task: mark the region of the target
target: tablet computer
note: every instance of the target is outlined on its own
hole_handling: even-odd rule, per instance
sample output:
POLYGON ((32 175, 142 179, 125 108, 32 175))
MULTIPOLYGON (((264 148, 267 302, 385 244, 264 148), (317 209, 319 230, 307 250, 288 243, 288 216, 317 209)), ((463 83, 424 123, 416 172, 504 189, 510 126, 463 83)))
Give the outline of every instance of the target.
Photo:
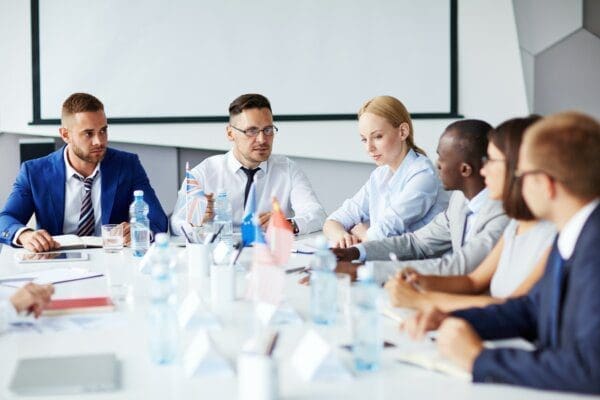
POLYGON ((23 359, 19 360, 9 387, 12 392, 19 395, 32 396, 47 396, 51 395, 78 394, 93 392, 112 392, 121 389, 121 363, 112 352, 107 354, 97 354, 23 359))
POLYGON ((36 253, 23 252, 19 252, 15 254, 16 261, 19 263, 33 263, 56 262, 84 261, 88 259, 88 254, 80 252, 69 252, 58 251, 54 252, 36 253))

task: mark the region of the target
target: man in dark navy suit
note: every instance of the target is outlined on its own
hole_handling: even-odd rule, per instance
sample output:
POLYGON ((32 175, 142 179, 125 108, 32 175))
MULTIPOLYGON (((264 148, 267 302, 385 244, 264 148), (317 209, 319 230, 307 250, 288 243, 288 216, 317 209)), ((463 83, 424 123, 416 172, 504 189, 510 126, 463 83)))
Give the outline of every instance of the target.
POLYGON ((51 250, 59 246, 52 236, 64 234, 75 234, 79 236, 99 236, 102 224, 122 224, 125 244, 129 242, 128 210, 135 190, 144 190, 144 199, 149 205, 150 229, 155 232, 166 232, 168 225, 167 218, 151 186, 137 155, 108 148, 108 127, 103 105, 96 97, 83 93, 75 93, 65 100, 62 109, 60 134, 66 146, 47 156, 23 163, 10 195, 0 215, 0 243, 23 247, 36 252, 51 250), (34 231, 25 226, 34 213, 38 228, 34 231))
POLYGON ((438 346, 441 353, 472 373, 474 382, 492 382, 513 384, 545 389, 600 394, 600 206, 600 124, 590 117, 573 112, 550 115, 529 128, 522 144, 517 174, 523 181, 523 195, 532 212, 539 218, 555 222, 559 232, 546 266, 544 275, 528 295, 507 301, 503 304, 457 311, 449 315, 433 310, 415 315, 403 327, 412 337, 422 337, 425 331, 438 328, 438 346), (513 349, 485 349, 482 340, 522 337, 534 343, 535 351, 513 349))

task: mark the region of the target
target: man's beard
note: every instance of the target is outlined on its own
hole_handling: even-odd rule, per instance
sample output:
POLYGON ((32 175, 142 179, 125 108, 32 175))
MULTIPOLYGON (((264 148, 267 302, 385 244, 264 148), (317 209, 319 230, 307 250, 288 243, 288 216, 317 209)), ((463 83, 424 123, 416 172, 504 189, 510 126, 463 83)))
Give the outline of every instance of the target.
POLYGON ((97 163, 101 161, 104 157, 106 153, 106 149, 104 147, 103 149, 103 153, 102 153, 98 156, 89 154, 85 154, 83 150, 80 148, 76 146, 72 146, 72 149, 74 153, 77 157, 83 161, 90 163, 97 163), (99 157, 97 159, 93 158, 95 157, 99 157))

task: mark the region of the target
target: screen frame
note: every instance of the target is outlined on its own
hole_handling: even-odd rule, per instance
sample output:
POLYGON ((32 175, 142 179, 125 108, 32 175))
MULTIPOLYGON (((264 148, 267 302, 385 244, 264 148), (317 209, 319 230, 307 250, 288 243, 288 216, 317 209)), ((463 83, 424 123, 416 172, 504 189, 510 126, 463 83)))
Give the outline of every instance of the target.
MULTIPOLYGON (((463 118, 458 111, 458 7, 457 0, 448 0, 450 5, 450 110, 445 112, 411 113, 411 119, 454 119, 463 118)), ((40 0, 31 0, 31 29, 32 51, 32 120, 28 125, 59 125, 61 120, 44 118, 41 114, 41 82, 39 8, 40 0)), ((108 122, 112 124, 153 124, 176 123, 204 123, 227 122, 230 117, 225 115, 217 115, 215 116, 174 116, 152 117, 130 117, 108 118, 108 122)), ((288 115, 284 114, 275 116, 276 121, 344 121, 356 119, 356 114, 298 114, 288 115)))

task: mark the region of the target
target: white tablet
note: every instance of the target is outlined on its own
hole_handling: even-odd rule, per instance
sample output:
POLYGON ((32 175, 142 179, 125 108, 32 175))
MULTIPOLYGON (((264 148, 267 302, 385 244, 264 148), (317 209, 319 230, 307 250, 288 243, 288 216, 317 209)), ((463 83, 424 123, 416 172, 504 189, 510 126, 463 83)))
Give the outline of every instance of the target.
POLYGON ((80 252, 66 252, 59 251, 55 252, 35 253, 23 252, 19 252, 15 254, 16 261, 19 263, 33 263, 56 262, 84 261, 88 259, 88 254, 80 252))

